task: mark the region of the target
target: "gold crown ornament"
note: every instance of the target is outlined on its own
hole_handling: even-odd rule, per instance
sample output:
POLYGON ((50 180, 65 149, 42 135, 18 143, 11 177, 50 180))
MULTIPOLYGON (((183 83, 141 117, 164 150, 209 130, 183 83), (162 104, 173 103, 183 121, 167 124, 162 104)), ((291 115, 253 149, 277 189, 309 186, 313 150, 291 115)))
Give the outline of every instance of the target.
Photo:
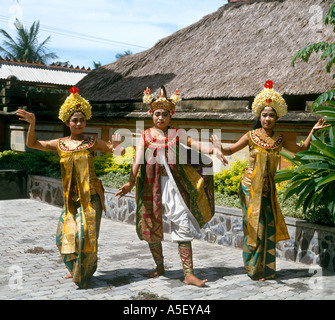
POLYGON ((259 117, 262 110, 266 107, 271 107, 276 111, 278 118, 286 114, 287 112, 287 105, 285 101, 281 95, 277 92, 273 90, 273 81, 269 80, 265 82, 265 83, 263 91, 259 94, 256 97, 252 105, 252 112, 258 116, 259 117))
POLYGON ((152 114, 152 112, 159 109, 163 109, 168 111, 173 115, 174 113, 175 105, 182 100, 179 89, 176 89, 173 95, 168 99, 166 95, 166 91, 164 86, 162 86, 160 92, 160 96, 155 99, 151 93, 150 88, 147 87, 145 91, 144 90, 143 102, 146 104, 150 104, 150 108, 149 113, 152 114))
POLYGON ((74 112, 82 112, 85 116, 86 120, 89 120, 91 117, 91 106, 89 102, 81 96, 78 92, 79 92, 78 88, 74 87, 73 86, 70 90, 70 94, 66 99, 64 103, 60 108, 59 113, 59 119, 64 122, 68 121, 74 112))

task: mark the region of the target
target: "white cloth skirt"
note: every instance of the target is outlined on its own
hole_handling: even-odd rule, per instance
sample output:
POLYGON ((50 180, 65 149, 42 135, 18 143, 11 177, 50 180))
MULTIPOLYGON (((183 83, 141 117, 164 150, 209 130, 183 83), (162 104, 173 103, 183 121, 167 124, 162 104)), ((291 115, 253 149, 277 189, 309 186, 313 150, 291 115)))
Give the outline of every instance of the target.
POLYGON ((198 223, 195 218, 189 210, 182 197, 174 180, 171 172, 165 158, 163 150, 162 152, 159 152, 160 163, 164 165, 168 176, 161 176, 161 188, 162 198, 163 214, 171 223, 171 240, 174 242, 183 242, 192 241, 193 237, 192 233, 200 235, 200 228, 198 223))

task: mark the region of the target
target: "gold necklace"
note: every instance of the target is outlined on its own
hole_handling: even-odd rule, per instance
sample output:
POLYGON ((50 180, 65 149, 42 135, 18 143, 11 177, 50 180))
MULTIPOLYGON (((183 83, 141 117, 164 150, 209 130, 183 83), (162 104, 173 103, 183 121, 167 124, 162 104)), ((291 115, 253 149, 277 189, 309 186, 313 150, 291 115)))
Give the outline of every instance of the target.
POLYGON ((64 139, 63 142, 64 146, 68 148, 70 150, 74 150, 80 145, 81 145, 84 140, 76 140, 68 139, 64 139))

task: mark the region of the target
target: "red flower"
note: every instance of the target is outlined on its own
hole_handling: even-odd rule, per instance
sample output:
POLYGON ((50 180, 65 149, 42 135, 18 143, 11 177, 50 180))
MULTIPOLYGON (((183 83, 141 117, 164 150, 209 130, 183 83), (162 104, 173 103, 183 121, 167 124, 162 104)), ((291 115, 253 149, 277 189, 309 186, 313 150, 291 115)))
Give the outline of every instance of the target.
POLYGON ((270 89, 274 88, 273 87, 273 81, 269 80, 267 82, 266 80, 264 87, 270 89))
POLYGON ((71 94, 72 93, 75 94, 79 92, 79 89, 77 87, 73 87, 69 90, 71 94))
POLYGON ((267 103, 269 104, 273 101, 270 99, 266 100, 267 103))

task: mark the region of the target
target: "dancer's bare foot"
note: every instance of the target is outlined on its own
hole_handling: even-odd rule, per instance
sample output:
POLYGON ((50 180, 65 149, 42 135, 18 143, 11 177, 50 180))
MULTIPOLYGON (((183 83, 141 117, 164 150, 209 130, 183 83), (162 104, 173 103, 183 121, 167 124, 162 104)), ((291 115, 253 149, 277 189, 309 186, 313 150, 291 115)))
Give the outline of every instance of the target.
POLYGON ((157 266, 155 270, 145 275, 146 277, 151 278, 155 278, 159 277, 159 276, 164 274, 165 271, 164 266, 157 266))
POLYGON ((198 279, 194 274, 187 274, 185 277, 184 282, 185 284, 190 285, 194 285, 199 287, 203 287, 208 280, 207 279, 203 280, 198 279))
POLYGON ((65 279, 71 279, 72 277, 72 276, 69 272, 65 277, 65 279))

